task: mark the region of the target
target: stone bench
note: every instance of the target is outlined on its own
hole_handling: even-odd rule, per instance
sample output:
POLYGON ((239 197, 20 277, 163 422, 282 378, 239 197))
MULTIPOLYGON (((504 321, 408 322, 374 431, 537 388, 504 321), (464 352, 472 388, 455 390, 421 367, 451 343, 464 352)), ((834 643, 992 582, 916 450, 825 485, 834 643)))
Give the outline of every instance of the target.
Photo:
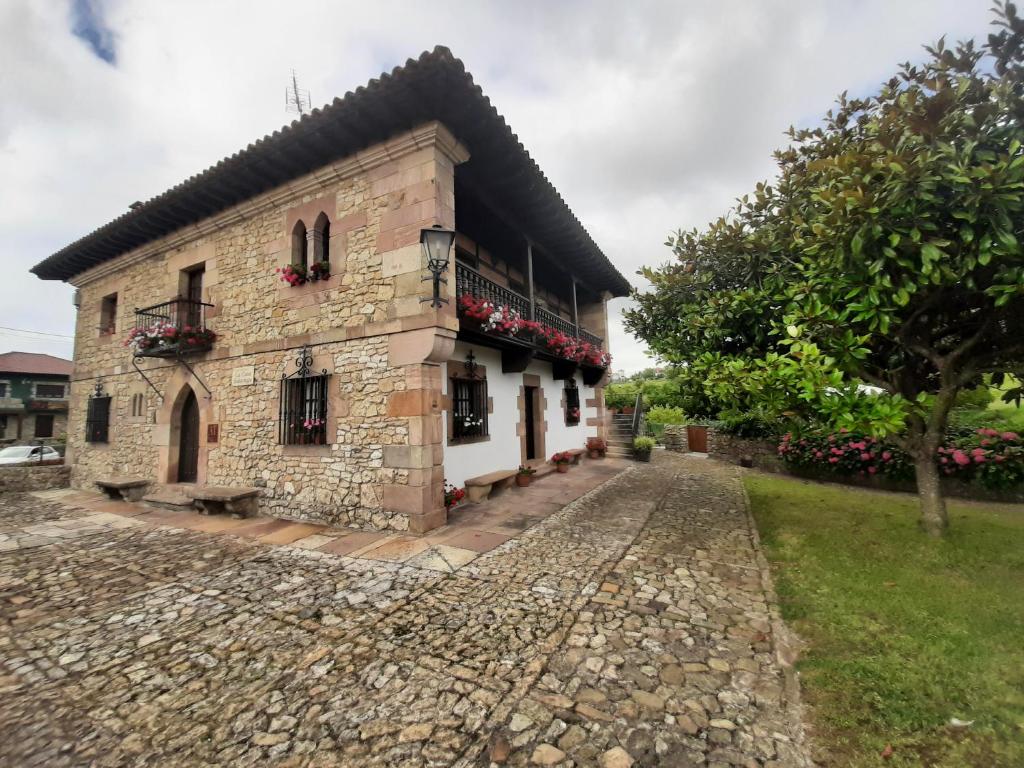
POLYGON ((241 487, 203 486, 185 490, 186 494, 192 498, 200 514, 214 514, 225 512, 236 518, 243 518, 255 515, 258 509, 257 498, 260 492, 259 488, 241 487))
POLYGON ((578 448, 564 451, 572 456, 572 464, 579 464, 581 458, 585 452, 585 449, 578 448))
POLYGON ((476 503, 487 499, 493 490, 500 490, 510 487, 518 470, 509 470, 505 471, 498 471, 465 480, 466 493, 469 502, 476 503))
POLYGON ((95 485, 110 498, 115 500, 120 499, 131 502, 140 500, 144 495, 150 481, 141 478, 127 477, 112 477, 95 481, 95 485))

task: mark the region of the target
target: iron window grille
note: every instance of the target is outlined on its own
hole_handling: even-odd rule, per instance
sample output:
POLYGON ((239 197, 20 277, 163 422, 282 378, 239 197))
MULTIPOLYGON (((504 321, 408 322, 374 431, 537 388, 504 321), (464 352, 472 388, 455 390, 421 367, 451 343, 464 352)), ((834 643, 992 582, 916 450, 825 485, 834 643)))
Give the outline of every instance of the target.
POLYGON ((89 398, 87 408, 85 441, 91 443, 109 443, 109 425, 111 397, 103 393, 102 384, 97 382, 94 392, 89 398))
POLYGON ((579 391, 574 378, 566 380, 565 391, 565 419, 566 425, 571 426, 580 424, 580 404, 579 391))
POLYGON ((279 443, 285 445, 325 445, 327 441, 328 390, 330 376, 325 369, 319 374, 311 373, 312 357, 307 347, 303 349, 296 361, 297 371, 281 379, 279 426, 279 443))
POLYGON ((452 402, 452 435, 455 440, 489 436, 488 427, 488 404, 487 383, 485 379, 451 378, 452 402))

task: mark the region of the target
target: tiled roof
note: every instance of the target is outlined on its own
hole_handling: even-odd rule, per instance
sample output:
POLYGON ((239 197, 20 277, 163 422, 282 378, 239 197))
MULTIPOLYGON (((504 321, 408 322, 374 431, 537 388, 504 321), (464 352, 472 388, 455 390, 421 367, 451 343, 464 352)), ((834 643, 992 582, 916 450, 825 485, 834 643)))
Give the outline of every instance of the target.
POLYGON ((15 373, 43 375, 57 375, 70 376, 74 367, 74 362, 42 353, 10 352, 0 354, 0 374, 15 373))
POLYGON ((201 220, 284 183, 425 122, 439 120, 471 151, 470 160, 460 167, 460 175, 487 194, 488 200, 512 215, 530 239, 564 263, 565 269, 584 276, 592 287, 620 296, 628 294, 629 284, 605 256, 457 58, 446 47, 437 47, 400 67, 291 123, 116 219, 40 262, 31 270, 43 279, 68 279, 89 268, 201 220))

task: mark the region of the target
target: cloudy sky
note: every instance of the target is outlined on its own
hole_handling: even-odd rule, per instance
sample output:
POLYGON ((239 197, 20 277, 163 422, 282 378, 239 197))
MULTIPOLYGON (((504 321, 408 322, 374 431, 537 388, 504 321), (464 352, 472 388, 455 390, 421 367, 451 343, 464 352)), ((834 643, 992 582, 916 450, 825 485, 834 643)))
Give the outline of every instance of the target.
MULTIPOLYGON (((812 125, 842 90, 865 94, 895 71, 899 62, 923 58, 922 42, 982 36, 990 20, 990 0, 733 0, 638 2, 572 0, 351 2, 184 0, 3 0, 0 4, 0 262, 6 269, 0 284, 0 352, 15 349, 70 356, 74 317, 69 285, 38 280, 27 271, 39 260, 125 211, 132 201, 148 199, 291 120, 284 110, 284 85, 293 67, 318 106, 440 43, 461 59, 613 262, 635 284, 638 267, 667 260, 666 234, 707 223, 773 171, 771 155, 789 124, 812 125)), ((644 350, 621 330, 621 300, 614 302, 611 346, 620 372, 649 366, 644 350)))

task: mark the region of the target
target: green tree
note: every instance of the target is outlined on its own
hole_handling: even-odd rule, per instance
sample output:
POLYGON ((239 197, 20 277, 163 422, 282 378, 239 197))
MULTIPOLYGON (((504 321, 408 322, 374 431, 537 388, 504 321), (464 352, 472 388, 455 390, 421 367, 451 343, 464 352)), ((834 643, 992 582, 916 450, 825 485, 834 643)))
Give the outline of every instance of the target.
MULTIPOLYGON (((994 31, 980 48, 970 41, 948 49, 943 41, 926 49, 931 57, 922 65, 907 64, 873 96, 853 99, 843 94, 818 128, 789 130, 790 147, 775 153, 780 172, 775 184, 763 183, 704 231, 678 232, 667 241, 677 259, 663 268, 643 270, 654 289, 636 296, 637 307, 627 314, 627 326, 665 360, 686 365, 689 376, 700 378, 713 401, 730 403, 734 413, 752 410, 781 417, 804 417, 890 436, 914 457, 924 529, 940 536, 948 524, 935 456, 959 391, 979 385, 986 373, 997 386, 1007 374, 1024 369, 1024 127, 1024 25, 1011 3, 997 7, 994 31), (865 395, 864 383, 878 388, 878 394, 865 395)), ((1019 386, 1007 395, 1021 397, 1019 386)))

